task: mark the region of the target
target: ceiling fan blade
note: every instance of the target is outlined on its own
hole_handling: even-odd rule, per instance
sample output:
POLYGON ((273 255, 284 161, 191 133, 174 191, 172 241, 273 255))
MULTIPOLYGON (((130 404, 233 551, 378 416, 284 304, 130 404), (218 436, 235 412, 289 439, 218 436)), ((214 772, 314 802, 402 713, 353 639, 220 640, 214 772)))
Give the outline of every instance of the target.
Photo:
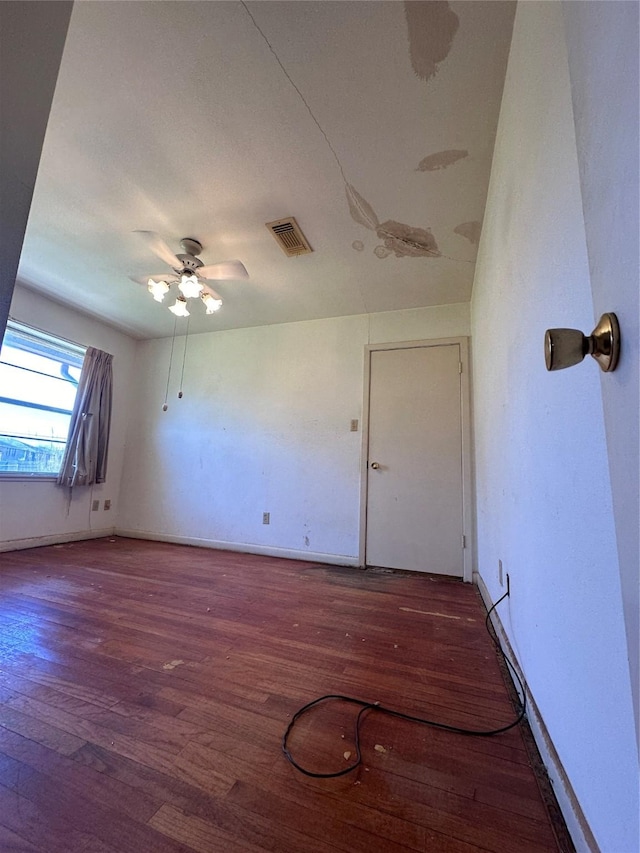
POLYGON ((177 280, 175 275, 170 273, 168 274, 162 274, 142 276, 129 276, 130 280, 142 285, 147 285, 151 278, 154 282, 165 281, 170 284, 177 280))
POLYGON ((181 269, 183 265, 181 262, 161 237, 157 233, 152 231, 136 230, 134 232, 143 238, 152 252, 158 257, 173 268, 181 269))
POLYGON ((249 277, 246 269, 242 263, 238 260, 230 260, 224 262, 202 266, 197 269, 198 276, 206 279, 215 280, 230 280, 245 279, 249 277))

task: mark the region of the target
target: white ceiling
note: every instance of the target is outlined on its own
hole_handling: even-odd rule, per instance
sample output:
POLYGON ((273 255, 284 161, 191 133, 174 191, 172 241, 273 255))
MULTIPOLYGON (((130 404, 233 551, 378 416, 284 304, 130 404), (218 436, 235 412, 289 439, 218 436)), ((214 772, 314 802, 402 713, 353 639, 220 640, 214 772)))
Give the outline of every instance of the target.
POLYGON ((515 4, 511 2, 253 2, 196 2, 75 2, 41 159, 18 276, 23 283, 61 301, 70 302, 140 338, 171 335, 175 318, 128 277, 168 271, 133 231, 157 230, 176 253, 182 236, 200 239, 204 264, 238 257, 249 270, 249 281, 212 284, 224 298, 223 310, 210 317, 194 303, 189 330, 194 332, 460 302, 470 299, 479 224, 482 220, 515 4), (311 255, 288 259, 265 227, 265 222, 295 215, 314 251, 311 255), (249 11, 272 46, 277 59, 250 18, 249 11), (346 183, 355 190, 348 204, 346 183))

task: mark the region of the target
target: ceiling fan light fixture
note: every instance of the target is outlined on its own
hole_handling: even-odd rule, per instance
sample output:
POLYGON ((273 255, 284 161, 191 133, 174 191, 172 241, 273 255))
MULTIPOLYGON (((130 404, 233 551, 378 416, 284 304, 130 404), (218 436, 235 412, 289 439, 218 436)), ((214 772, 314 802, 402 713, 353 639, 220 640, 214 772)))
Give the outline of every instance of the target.
POLYGON ((222 298, 206 283, 211 280, 241 280, 249 277, 247 271, 242 262, 236 259, 205 265, 198 256, 203 250, 202 244, 194 238, 186 237, 180 241, 185 254, 175 254, 157 233, 149 231, 137 231, 154 254, 171 267, 171 272, 167 277, 163 274, 130 278, 143 286, 147 281, 147 287, 156 302, 163 302, 167 293, 172 293, 174 284, 177 286, 176 300, 173 305, 167 306, 176 317, 189 317, 190 313, 187 307, 189 298, 202 300, 207 316, 215 313, 222 307, 222 298))
POLYGON ((201 298, 206 308, 206 314, 212 314, 219 310, 222 305, 222 300, 216 298, 212 295, 208 293, 203 293, 201 298))
POLYGON ((189 274, 183 273, 178 285, 179 289, 185 298, 197 298, 200 294, 203 288, 203 286, 195 274, 189 274))
POLYGON ((155 281, 150 278, 148 282, 148 290, 156 302, 162 302, 166 293, 171 289, 166 281, 155 281))
POLYGON ((169 310, 173 313, 178 317, 187 317, 191 315, 187 308, 186 298, 183 296, 178 296, 173 306, 169 306, 169 310))

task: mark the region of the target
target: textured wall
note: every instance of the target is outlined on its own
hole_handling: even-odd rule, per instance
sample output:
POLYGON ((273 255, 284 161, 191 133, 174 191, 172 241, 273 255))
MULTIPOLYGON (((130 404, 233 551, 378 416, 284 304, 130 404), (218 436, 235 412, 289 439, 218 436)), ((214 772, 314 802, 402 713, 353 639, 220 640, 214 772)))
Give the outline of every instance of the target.
POLYGON ((467 335, 469 330, 469 305, 460 305, 193 335, 188 342, 183 399, 177 398, 185 338, 176 341, 167 412, 162 411, 171 346, 167 338, 138 344, 137 387, 123 483, 119 529, 209 543, 229 543, 230 547, 252 547, 357 562, 359 541, 362 431, 350 432, 350 419, 362 419, 365 344, 375 342, 467 335), (262 525, 262 512, 271 512, 271 524, 262 525))
POLYGON ((501 607, 502 618, 552 740, 592 832, 603 851, 632 851, 637 845, 637 771, 630 682, 599 367, 591 360, 565 371, 547 374, 542 353, 545 327, 568 326, 591 331, 594 316, 562 10, 554 3, 521 3, 517 11, 472 304, 477 501, 478 569, 494 601, 503 591, 498 580, 498 560, 510 575, 511 596, 501 607))
POLYGON ((625 614, 629 658, 638 734, 640 718, 639 640, 640 636, 639 477, 639 364, 640 360, 639 307, 639 94, 639 4, 600 2, 585 3, 563 2, 587 245, 595 319, 607 310, 617 312, 624 341, 619 366, 613 375, 601 377, 610 471, 625 614))

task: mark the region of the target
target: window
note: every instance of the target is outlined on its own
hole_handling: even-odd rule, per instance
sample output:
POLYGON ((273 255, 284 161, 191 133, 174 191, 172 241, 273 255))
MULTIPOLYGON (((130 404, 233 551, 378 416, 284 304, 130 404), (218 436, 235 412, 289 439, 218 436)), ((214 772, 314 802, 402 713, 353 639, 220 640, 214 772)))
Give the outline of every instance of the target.
POLYGON ((0 475, 56 476, 60 467, 66 443, 70 420, 84 357, 85 349, 10 320, 7 326, 0 354, 0 475))

